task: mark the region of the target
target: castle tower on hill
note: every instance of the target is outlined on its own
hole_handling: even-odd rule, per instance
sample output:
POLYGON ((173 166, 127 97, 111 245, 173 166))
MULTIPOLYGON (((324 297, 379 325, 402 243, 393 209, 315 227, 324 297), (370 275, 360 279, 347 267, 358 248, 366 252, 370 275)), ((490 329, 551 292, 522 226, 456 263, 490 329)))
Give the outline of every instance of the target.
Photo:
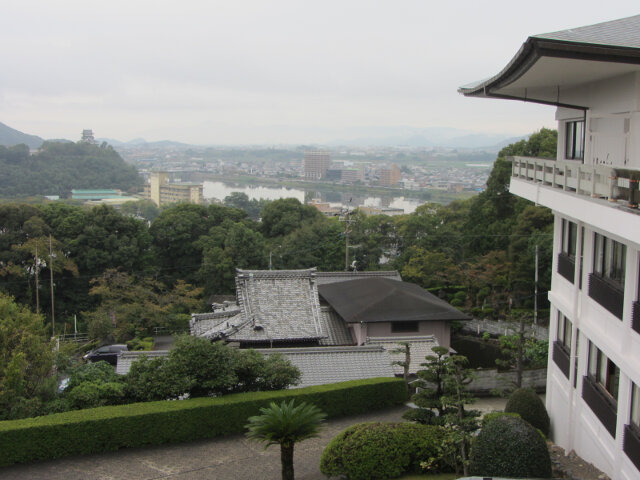
POLYGON ((83 143, 87 143, 92 144, 96 143, 94 135, 92 130, 90 129, 84 129, 82 133, 82 136, 80 142, 83 143))

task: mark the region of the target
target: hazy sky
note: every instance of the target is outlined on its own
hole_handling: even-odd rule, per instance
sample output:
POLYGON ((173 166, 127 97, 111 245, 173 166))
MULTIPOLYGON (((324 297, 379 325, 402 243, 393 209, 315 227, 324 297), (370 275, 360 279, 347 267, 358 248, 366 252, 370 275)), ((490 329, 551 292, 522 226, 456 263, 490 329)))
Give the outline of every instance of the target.
POLYGON ((0 0, 0 123, 47 138, 79 138, 82 128, 92 128, 97 136, 127 140, 138 137, 153 140, 169 139, 204 144, 321 142, 348 136, 353 127, 408 126, 415 127, 445 126, 492 133, 526 134, 543 126, 554 126, 554 108, 510 101, 467 99, 457 94, 456 87, 493 75, 504 67, 528 36, 639 14, 639 1, 480 1, 270 0, 182 1, 142 0, 0 0))

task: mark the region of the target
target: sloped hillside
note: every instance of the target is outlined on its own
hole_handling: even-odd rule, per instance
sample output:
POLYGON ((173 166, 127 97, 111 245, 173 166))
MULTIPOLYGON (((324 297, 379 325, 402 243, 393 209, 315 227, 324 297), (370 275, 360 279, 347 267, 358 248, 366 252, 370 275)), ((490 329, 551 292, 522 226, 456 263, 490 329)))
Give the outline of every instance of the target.
POLYGON ((12 146, 22 144, 26 145, 32 149, 37 149, 42 145, 43 139, 37 136, 24 133, 14 129, 0 122, 0 145, 7 146, 12 146))

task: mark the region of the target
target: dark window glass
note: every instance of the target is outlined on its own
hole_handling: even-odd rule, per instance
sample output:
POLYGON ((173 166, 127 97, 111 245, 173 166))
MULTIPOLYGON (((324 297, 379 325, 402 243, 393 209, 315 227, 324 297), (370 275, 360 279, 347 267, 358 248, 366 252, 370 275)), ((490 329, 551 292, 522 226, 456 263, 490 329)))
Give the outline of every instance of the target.
POLYGON ((574 121, 566 122, 565 139, 565 159, 584 159, 584 120, 580 121, 574 121))
POLYGON ((634 425, 637 430, 640 431, 640 387, 634 383, 632 385, 632 399, 631 406, 630 421, 632 425, 634 425))
POLYGON ((591 379, 598 383, 613 399, 617 401, 620 372, 619 368, 600 351, 591 341, 589 344, 589 359, 588 372, 591 379))
POLYGON ((572 325, 571 321, 560 312, 558 312, 558 318, 557 339, 560 344, 565 348, 567 352, 571 352, 572 330, 572 325))
POLYGON ((626 245, 608 238, 602 235, 596 233, 594 240, 594 272, 616 283, 621 287, 625 286, 624 285, 626 254, 626 245))
POLYGON ((574 258, 576 254, 577 236, 577 224, 564 219, 562 221, 562 252, 573 258, 574 258))
POLYGON ((391 325, 391 333, 418 332, 419 328, 419 322, 415 321, 402 321, 400 322, 393 322, 391 325))

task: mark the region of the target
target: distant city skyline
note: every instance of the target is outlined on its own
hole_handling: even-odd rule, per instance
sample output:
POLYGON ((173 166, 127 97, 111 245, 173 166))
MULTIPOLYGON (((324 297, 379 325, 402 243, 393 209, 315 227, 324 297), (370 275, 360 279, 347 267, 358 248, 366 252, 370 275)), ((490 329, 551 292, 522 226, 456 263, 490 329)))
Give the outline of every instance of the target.
POLYGON ((215 1, 154 2, 149 0, 104 2, 27 0, 4 4, 0 24, 0 39, 5 47, 0 54, 0 121, 21 131, 47 138, 78 139, 83 129, 92 129, 97 137, 126 141, 140 137, 148 141, 171 140, 194 144, 321 144, 363 133, 384 134, 384 128, 411 128, 448 127, 479 133, 521 136, 554 124, 554 108, 517 102, 463 99, 455 88, 499 72, 529 35, 582 26, 637 14, 637 1, 610 2, 605 9, 596 0, 557 2, 542 0, 524 11, 521 4, 505 1, 437 3, 414 0, 395 2, 347 1, 303 2, 290 0, 221 2, 215 1))

